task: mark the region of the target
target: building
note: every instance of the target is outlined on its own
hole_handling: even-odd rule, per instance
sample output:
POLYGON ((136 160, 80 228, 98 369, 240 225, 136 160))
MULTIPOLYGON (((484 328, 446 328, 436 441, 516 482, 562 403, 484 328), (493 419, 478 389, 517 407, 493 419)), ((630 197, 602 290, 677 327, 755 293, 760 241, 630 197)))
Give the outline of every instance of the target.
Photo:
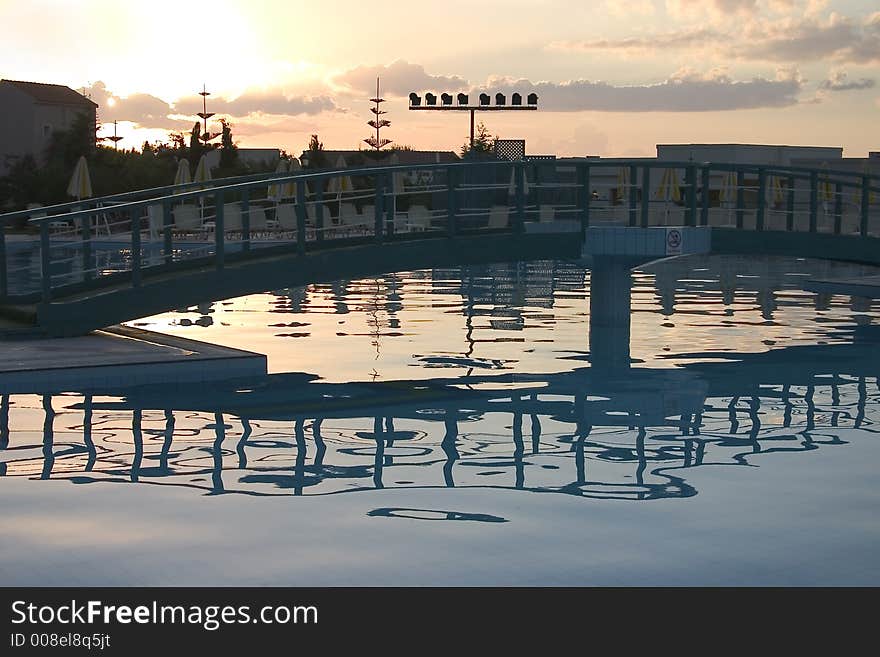
POLYGON ((95 132, 97 104, 69 87, 61 85, 9 80, 0 80, 0 114, 4 118, 0 125, 0 175, 5 175, 16 161, 31 154, 38 162, 42 161, 53 132, 68 130, 78 115, 86 114, 95 132))
MULTIPOLYGON (((323 153, 328 167, 334 168, 340 157, 343 158, 347 167, 359 166, 383 165, 387 163, 389 157, 396 154, 399 165, 413 165, 446 164, 461 161, 456 152, 446 151, 385 150, 377 157, 376 152, 371 150, 324 150, 323 153)), ((302 152, 300 159, 303 164, 307 163, 311 152, 307 150, 302 152)))
MULTIPOLYGON (((276 148, 246 148, 238 147, 237 152, 238 162, 251 166, 255 169, 269 171, 274 170, 277 165, 280 158, 280 149, 276 148)), ((206 159, 207 164, 210 169, 214 169, 218 167, 220 162, 221 152, 218 148, 207 152, 206 159)))
POLYGON ((841 160, 844 150, 839 147, 739 144, 657 144, 657 160, 707 162, 717 162, 743 164, 763 164, 781 166, 792 166, 794 160, 828 161, 841 160))

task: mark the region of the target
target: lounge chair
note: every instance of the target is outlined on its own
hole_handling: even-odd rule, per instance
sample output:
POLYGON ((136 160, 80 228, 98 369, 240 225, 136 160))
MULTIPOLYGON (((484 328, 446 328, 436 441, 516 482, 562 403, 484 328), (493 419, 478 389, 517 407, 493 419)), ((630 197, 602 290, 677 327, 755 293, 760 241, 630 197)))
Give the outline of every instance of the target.
POLYGON ((173 212, 175 232, 186 234, 203 234, 204 230, 198 207, 193 204, 181 204, 174 207, 173 212))
POLYGON ((283 233, 289 231, 295 233, 297 229, 295 206, 289 203, 284 203, 276 206, 276 221, 279 228, 283 233))
POLYGON ((539 223, 553 222, 555 218, 555 206, 546 204, 539 207, 539 223))
POLYGON ((164 231, 164 212, 162 204, 152 204, 147 207, 148 229, 150 240, 158 240, 164 231))
POLYGON ((431 215, 427 208, 423 205, 411 205, 407 214, 407 222, 411 230, 419 230, 423 231, 431 229, 431 215))
POLYGON ((490 210, 488 224, 488 228, 493 229, 505 228, 508 227, 508 219, 509 210, 507 206, 497 205, 493 205, 490 210))
POLYGON ((363 216, 358 214, 353 203, 346 202, 340 205, 340 212, 339 219, 340 227, 344 233, 356 232, 358 233, 365 230, 363 216))
POLYGON ((243 230, 242 213, 240 203, 236 202, 226 203, 223 205, 224 211, 224 232, 240 232, 243 230))

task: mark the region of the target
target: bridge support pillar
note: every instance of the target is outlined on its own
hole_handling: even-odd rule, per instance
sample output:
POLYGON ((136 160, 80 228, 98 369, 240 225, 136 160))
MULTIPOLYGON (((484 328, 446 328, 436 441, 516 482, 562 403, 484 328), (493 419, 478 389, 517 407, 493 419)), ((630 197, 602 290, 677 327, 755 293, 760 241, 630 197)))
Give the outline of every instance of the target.
POLYGON ((589 329, 590 359, 592 367, 600 371, 604 374, 613 375, 626 372, 630 366, 630 342, 632 269, 634 262, 632 258, 601 256, 594 258, 590 281, 590 312, 589 329))

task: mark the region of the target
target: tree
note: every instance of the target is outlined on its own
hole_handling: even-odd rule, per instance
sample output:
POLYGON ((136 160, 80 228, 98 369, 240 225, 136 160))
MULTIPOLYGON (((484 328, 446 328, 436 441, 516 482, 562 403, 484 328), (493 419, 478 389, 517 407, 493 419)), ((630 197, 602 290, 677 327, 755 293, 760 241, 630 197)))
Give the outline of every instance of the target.
POLYGON ((203 149, 201 138, 201 124, 197 121, 193 127, 190 136, 190 142, 189 146, 190 160, 191 165, 195 166, 202 155, 203 149))
POLYGON ((317 134, 313 134, 311 137, 308 148, 308 168, 322 168, 327 166, 326 154, 324 152, 324 146, 322 142, 320 142, 317 134))
POLYGON ((221 147, 219 166, 223 169, 232 169, 236 164, 238 157, 238 150, 232 139, 232 135, 231 124, 225 119, 221 117, 220 122, 222 126, 221 147))
POLYGON ((476 133, 474 139, 473 145, 466 143, 461 148, 461 156, 465 157, 472 153, 475 155, 494 153, 496 143, 498 136, 494 136, 489 133, 484 124, 481 121, 477 126, 476 133))

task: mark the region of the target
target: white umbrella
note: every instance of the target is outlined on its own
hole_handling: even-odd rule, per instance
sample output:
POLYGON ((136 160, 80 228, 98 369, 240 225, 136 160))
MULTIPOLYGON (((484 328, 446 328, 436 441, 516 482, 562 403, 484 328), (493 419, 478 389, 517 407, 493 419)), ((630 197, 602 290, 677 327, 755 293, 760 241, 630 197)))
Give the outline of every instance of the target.
POLYGON ((189 161, 185 158, 181 158, 179 161, 173 184, 176 186, 190 183, 192 180, 189 161))
MULTIPOLYGON (((514 166, 511 171, 511 177, 508 189, 509 195, 513 196, 516 192, 516 167, 514 166)), ((525 167, 523 167, 523 191, 524 195, 528 195, 530 191, 530 187, 528 179, 526 173, 525 167)))
MULTIPOLYGON (((400 171, 397 171, 392 174, 391 180, 392 184, 392 189, 391 191, 393 200, 394 214, 396 217, 397 209, 396 205, 397 196, 405 191, 406 182, 404 173, 400 171)), ((397 153, 393 153, 389 159, 388 164, 392 166, 398 166, 400 163, 397 153)))
POLYGON ((77 200, 81 200, 92 196, 92 187, 87 163, 85 156, 81 156, 78 160, 67 188, 67 194, 77 200))
MULTIPOLYGON (((296 192, 295 190, 296 184, 292 181, 291 181, 284 184, 282 190, 282 198, 293 198, 296 192)), ((301 164, 297 158, 292 157, 289 162, 289 173, 292 174, 302 170, 301 164)))
POLYGON ((658 199, 665 201, 665 218, 668 220, 669 211, 668 204, 670 200, 677 203, 681 201, 680 186, 680 180, 676 169, 672 168, 668 168, 663 171, 657 193, 658 199))
MULTIPOLYGON (((342 196, 344 192, 351 191, 353 187, 350 177, 346 175, 338 175, 330 178, 327 183, 326 192, 331 195, 335 195, 338 202, 340 211, 341 211, 342 196)), ((336 163, 336 168, 343 170, 347 168, 347 163, 341 154, 336 163)))
MULTIPOLYGON (((203 154, 199 161, 194 174, 192 182, 199 183, 203 183, 211 181, 211 173, 210 168, 207 163, 207 154, 203 154)), ((204 197, 200 195, 199 201, 202 218, 204 218, 204 197)))
MULTIPOLYGON (((67 188, 67 194, 79 201, 80 200, 91 197, 93 193, 87 162, 85 156, 81 156, 77 162, 67 188)), ((81 223, 84 219, 91 227, 91 219, 83 216, 82 220, 74 220, 74 224, 81 223)), ((109 235, 110 230, 105 216, 104 222, 109 235)), ((79 210, 79 207, 74 207, 73 210, 79 210)))
POLYGON ((210 168, 207 162, 207 154, 203 154, 200 159, 196 168, 192 181, 199 183, 208 182, 212 180, 210 168))
MULTIPOLYGON (((281 184, 273 182, 268 187, 267 194, 267 198, 280 202, 284 195, 286 185, 282 183, 281 184)), ((278 161, 275 171, 276 174, 283 174, 288 173, 288 168, 287 161, 283 158, 278 161)))
POLYGON ((617 200, 622 202, 626 197, 628 188, 630 187, 630 172, 628 167, 619 167, 617 175, 617 200))
MULTIPOLYGON (((729 171, 724 174, 719 195, 719 199, 722 204, 735 204, 736 202, 738 182, 737 179, 737 174, 733 171, 729 171)), ((729 207, 728 220, 730 220, 732 215, 732 208, 729 207)))

